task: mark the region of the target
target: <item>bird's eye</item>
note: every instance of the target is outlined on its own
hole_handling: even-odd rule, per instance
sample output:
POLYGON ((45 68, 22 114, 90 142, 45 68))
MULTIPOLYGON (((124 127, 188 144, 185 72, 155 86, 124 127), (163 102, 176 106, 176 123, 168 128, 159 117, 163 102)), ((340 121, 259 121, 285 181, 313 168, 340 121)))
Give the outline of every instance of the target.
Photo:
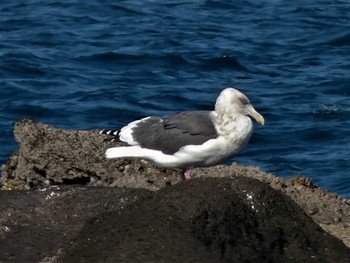
POLYGON ((247 105, 249 103, 247 99, 241 98, 243 99, 240 99, 242 104, 245 105, 247 105))

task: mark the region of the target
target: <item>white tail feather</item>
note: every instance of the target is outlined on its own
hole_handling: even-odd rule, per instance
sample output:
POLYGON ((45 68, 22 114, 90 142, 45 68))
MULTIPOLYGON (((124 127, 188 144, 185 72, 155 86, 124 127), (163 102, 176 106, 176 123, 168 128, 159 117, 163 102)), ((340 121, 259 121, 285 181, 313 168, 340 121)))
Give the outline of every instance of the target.
POLYGON ((124 147, 115 147, 107 149, 105 153, 106 158, 112 158, 131 157, 136 157, 141 158, 144 156, 142 149, 141 150, 140 146, 126 146, 124 147))
POLYGON ((126 146, 122 147, 115 147, 107 149, 105 153, 106 158, 140 158, 149 160, 155 162, 158 166, 171 168, 172 167, 178 167, 178 161, 182 162, 182 160, 178 160, 178 158, 174 156, 164 154, 160 151, 150 149, 146 149, 142 148, 139 146, 126 146))

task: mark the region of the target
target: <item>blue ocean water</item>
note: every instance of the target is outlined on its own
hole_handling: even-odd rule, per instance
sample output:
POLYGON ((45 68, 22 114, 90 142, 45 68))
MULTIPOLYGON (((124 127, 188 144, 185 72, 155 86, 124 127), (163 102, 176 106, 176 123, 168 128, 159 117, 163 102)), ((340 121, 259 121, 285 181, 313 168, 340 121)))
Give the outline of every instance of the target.
POLYGON ((315 180, 319 186, 346 197, 350 197, 350 16, 350 1, 289 1, 270 0, 266 1, 203 1, 140 1, 136 0, 116 1, 37 0, 15 1, 3 0, 0 5, 0 163, 5 163, 10 155, 18 147, 12 136, 13 123, 17 120, 27 118, 51 124, 57 127, 76 129, 114 128, 140 117, 148 115, 164 115, 184 110, 212 109, 216 97, 221 89, 228 86, 236 86, 247 94, 255 107, 267 119, 264 127, 257 126, 251 142, 235 161, 248 165, 260 166, 264 170, 283 177, 305 175, 315 180))

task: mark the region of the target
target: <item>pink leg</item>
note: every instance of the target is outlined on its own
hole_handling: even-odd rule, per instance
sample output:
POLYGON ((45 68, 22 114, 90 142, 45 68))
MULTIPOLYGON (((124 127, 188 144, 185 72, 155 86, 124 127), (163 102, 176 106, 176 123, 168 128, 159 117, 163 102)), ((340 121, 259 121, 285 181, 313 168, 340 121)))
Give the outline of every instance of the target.
POLYGON ((182 176, 181 176, 183 180, 190 180, 192 176, 192 172, 191 169, 186 169, 185 171, 184 169, 182 176))

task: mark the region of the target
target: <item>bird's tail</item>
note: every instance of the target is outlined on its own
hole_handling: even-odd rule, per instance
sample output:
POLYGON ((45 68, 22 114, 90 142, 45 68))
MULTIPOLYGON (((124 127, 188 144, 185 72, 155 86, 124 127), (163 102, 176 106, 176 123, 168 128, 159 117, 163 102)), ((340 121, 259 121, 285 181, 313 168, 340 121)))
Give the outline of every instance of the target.
POLYGON ((143 150, 141 150, 139 146, 123 146, 121 147, 115 147, 107 149, 105 153, 106 158, 114 158, 129 157, 133 157, 140 158, 144 157, 143 150))
POLYGON ((104 139, 105 141, 109 141, 113 142, 116 141, 120 141, 119 136, 120 132, 120 128, 119 130, 109 130, 105 129, 98 132, 101 134, 105 134, 110 136, 112 137, 104 139))

